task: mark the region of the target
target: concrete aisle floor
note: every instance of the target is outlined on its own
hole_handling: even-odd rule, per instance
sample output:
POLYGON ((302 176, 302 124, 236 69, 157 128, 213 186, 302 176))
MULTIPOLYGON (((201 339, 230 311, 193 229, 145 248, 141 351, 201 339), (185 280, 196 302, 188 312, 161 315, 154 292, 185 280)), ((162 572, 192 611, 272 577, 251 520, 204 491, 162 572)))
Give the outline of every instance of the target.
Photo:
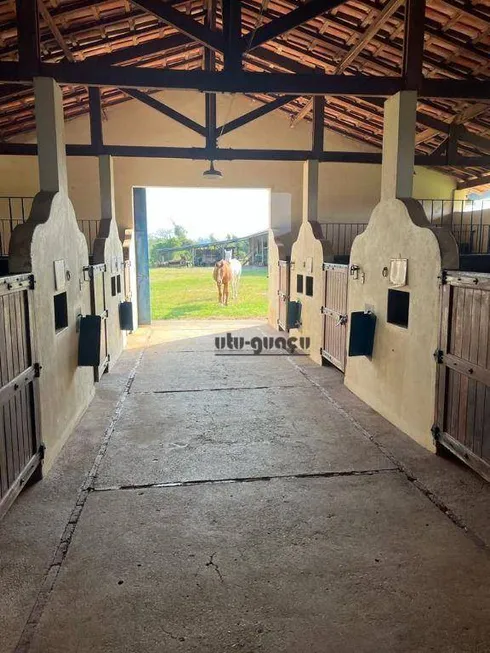
POLYGON ((320 368, 301 356, 215 356, 214 336, 231 330, 247 339, 273 332, 260 322, 206 322, 159 323, 132 336, 129 349, 98 388, 97 397, 47 478, 23 494, 0 526, 0 651, 22 653, 193 653, 351 653, 411 652, 482 653, 490 650, 490 486, 455 461, 438 458, 414 444, 343 388, 341 375, 332 368, 320 368))

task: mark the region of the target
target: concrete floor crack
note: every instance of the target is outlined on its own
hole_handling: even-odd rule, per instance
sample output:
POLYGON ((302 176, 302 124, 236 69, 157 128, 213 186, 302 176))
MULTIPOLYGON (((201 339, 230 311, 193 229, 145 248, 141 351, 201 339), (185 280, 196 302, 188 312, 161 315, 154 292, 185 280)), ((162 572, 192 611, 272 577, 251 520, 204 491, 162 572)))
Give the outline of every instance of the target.
POLYGON ((216 556, 216 552, 212 554, 211 555, 209 560, 206 564, 206 567, 213 567, 216 572, 221 582, 224 583, 224 579, 218 565, 214 562, 214 557, 216 556))
POLYGON ((362 435, 375 445, 383 454, 387 458, 395 465, 397 470, 402 473, 411 484, 412 484, 452 522, 459 528, 463 530, 474 542, 478 546, 490 553, 490 547, 474 532, 465 524, 464 520, 451 510, 444 502, 441 498, 436 495, 423 483, 416 478, 406 465, 405 465, 384 446, 346 410, 339 404, 321 384, 310 378, 307 372, 303 369, 289 357, 287 357, 288 362, 314 386, 315 386, 337 411, 354 425, 362 435))
POLYGON ((208 388, 188 389, 150 390, 152 391, 134 391, 130 393, 133 395, 142 395, 165 394, 199 393, 206 392, 228 392, 270 389, 282 389, 301 388, 302 386, 290 384, 292 385, 265 385, 259 386, 237 387, 208 388))
POLYGON ((106 452, 117 422, 122 412, 123 405, 128 395, 148 344, 149 336, 132 369, 117 402, 109 423, 105 430, 103 439, 91 468, 88 473, 77 495, 75 505, 66 524, 49 567, 44 577, 33 607, 28 618, 15 649, 13 653, 28 653, 34 635, 57 579, 63 563, 67 554, 74 534, 88 496, 93 487, 99 469, 106 452))
POLYGON ((175 635, 171 632, 163 628, 162 627, 162 631, 172 639, 176 641, 184 642, 185 640, 185 638, 181 636, 180 637, 175 635))
POLYGON ((201 485, 264 482, 276 480, 301 479, 330 478, 358 476, 370 476, 387 473, 399 473, 399 469, 392 467, 361 470, 348 470, 287 474, 279 474, 275 475, 242 477, 209 479, 201 479, 182 481, 156 482, 141 484, 127 484, 116 486, 107 486, 90 488, 92 492, 105 492, 118 491, 173 488, 201 485))

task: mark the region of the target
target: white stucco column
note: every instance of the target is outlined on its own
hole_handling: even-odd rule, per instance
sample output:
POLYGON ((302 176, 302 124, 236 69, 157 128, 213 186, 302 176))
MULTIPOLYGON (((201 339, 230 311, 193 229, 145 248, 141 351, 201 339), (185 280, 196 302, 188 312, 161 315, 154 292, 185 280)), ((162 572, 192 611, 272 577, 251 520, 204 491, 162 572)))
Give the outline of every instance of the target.
POLYGON ((397 198, 412 198, 414 166, 416 121, 417 93, 413 91, 402 91, 391 97, 384 103, 384 118, 382 168, 381 195, 382 200, 397 198))
POLYGON ((292 232, 291 231, 292 227, 291 205, 292 199, 290 193, 277 193, 271 192, 270 215, 270 227, 273 231, 275 235, 280 235, 292 232))
POLYGON ((319 162, 316 160, 309 160, 304 162, 303 171, 303 212, 302 216, 303 222, 313 221, 317 221, 318 217, 318 195, 319 173, 319 162))
POLYGON ((36 127, 38 150, 38 156, 40 187, 41 191, 57 192, 62 191, 68 194, 67 168, 64 129, 63 103, 61 90, 57 83, 52 78, 38 77, 34 79, 36 127))
POLYGON ((115 216, 114 176, 113 167, 113 160, 111 156, 107 155, 101 155, 99 158, 99 179, 100 189, 101 219, 104 220, 112 220, 115 216))

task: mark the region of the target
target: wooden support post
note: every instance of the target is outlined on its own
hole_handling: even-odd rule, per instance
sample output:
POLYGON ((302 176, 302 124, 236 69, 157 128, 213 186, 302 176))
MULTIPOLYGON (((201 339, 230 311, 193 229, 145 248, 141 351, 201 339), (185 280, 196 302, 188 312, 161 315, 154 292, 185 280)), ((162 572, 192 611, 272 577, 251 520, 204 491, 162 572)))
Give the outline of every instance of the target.
POLYGON ((318 220, 318 198, 319 176, 319 162, 316 160, 310 160, 305 162, 304 161, 303 174, 303 222, 313 222, 318 220))
POLYGON ((324 145, 324 124, 325 102, 325 96, 315 96, 313 100, 313 111, 312 134, 312 150, 314 157, 319 159, 323 153, 324 145))
MULTIPOLYGON (((216 93, 205 93, 205 118, 206 140, 206 149, 210 150, 212 160, 212 152, 217 149, 216 109, 216 93)), ((208 5, 206 19, 206 25, 210 30, 214 31, 216 27, 216 0, 209 0, 208 5)), ((216 56, 214 51, 205 47, 204 56, 204 67, 205 71, 212 72, 216 71, 216 56)))
POLYGON ((31 75, 38 72, 40 60, 39 17, 37 0, 16 0, 18 43, 19 62, 22 70, 27 71, 31 75))
POLYGON ((213 158, 213 154, 217 147, 216 113, 216 94, 212 93, 205 93, 205 108, 206 148, 209 152, 211 161, 213 158))
POLYGON ((99 158, 99 175, 100 193, 101 219, 110 221, 115 218, 115 206, 114 185, 113 158, 108 155, 101 155, 99 158))
POLYGON ((151 301, 149 277, 149 252, 148 241, 147 218, 146 188, 134 188, 133 193, 134 226, 136 257, 137 295, 138 323, 141 325, 147 325, 151 324, 151 301))
POLYGON ((222 0, 223 35, 225 44, 224 57, 224 70, 232 72, 242 71, 242 54, 240 45, 241 33, 241 0, 222 0))
POLYGON ((450 128, 449 135, 447 142, 447 161, 448 165, 454 165, 455 160, 457 159, 458 151, 458 142, 461 131, 461 126, 457 124, 451 124, 450 128))
POLYGON ((53 79, 36 77, 34 81, 35 109, 36 119, 37 146, 40 186, 40 191, 57 192, 62 191, 68 194, 66 151, 64 133, 64 126, 63 103, 61 89, 53 79))
POLYGON ((102 113, 100 89, 95 87, 89 87, 88 91, 89 95, 90 126, 91 144, 98 152, 102 151, 103 143, 102 113))
POLYGON ((417 93, 413 91, 403 91, 388 99, 385 104, 383 139, 381 200, 396 198, 412 198, 414 167, 417 93))
POLYGON ((408 90, 419 90, 423 79, 423 60, 425 16, 426 0, 406 0, 405 9, 405 24, 403 58, 403 74, 405 81, 405 88, 408 90))

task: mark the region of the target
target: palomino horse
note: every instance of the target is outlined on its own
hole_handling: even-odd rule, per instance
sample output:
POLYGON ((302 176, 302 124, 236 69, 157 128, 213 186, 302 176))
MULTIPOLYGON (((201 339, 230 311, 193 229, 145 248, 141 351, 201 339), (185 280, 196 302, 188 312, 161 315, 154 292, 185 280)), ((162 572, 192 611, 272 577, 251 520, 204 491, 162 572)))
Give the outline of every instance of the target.
POLYGON ((229 262, 231 270, 232 277, 231 281, 232 285, 232 295, 233 299, 238 299, 238 292, 242 269, 242 265, 240 261, 236 258, 232 258, 232 250, 224 250, 225 257, 225 261, 229 262))
POLYGON ((229 284, 232 279, 232 275, 230 263, 224 260, 216 261, 213 273, 213 277, 218 287, 219 303, 226 306, 228 304, 229 290, 229 284))

